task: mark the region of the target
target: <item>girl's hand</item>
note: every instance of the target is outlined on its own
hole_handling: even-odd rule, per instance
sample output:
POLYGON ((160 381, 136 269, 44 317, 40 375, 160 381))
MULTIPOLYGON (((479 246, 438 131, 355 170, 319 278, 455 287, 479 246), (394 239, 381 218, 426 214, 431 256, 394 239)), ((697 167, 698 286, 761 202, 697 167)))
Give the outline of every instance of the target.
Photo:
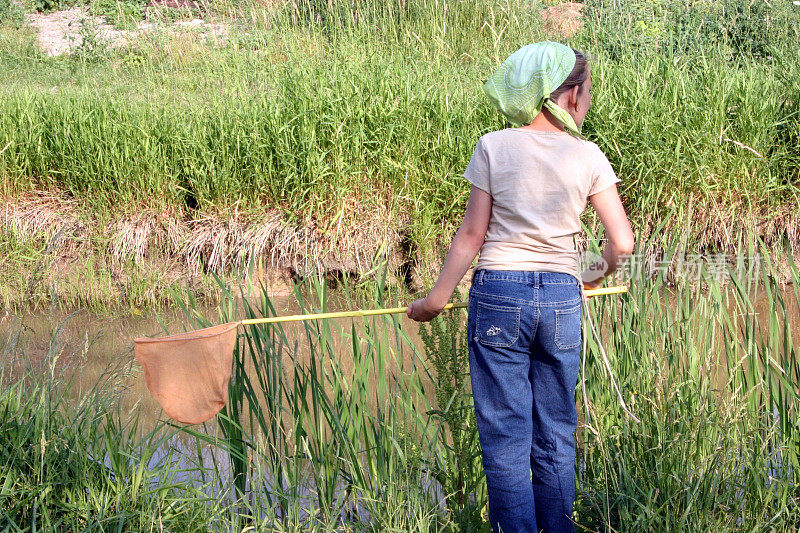
POLYGON ((583 284, 583 289, 586 290, 596 289, 600 287, 602 284, 602 278, 601 280, 593 281, 584 281, 583 284))
MULTIPOLYGON (((598 280, 589 282, 585 281, 583 283, 583 291, 599 288, 602 284, 602 279, 598 280)), ((587 301, 591 298, 584 293, 583 292, 583 297, 584 301, 587 301)))
POLYGON ((407 311, 407 316, 413 320, 421 322, 427 322, 434 318, 440 314, 444 306, 433 305, 426 297, 421 299, 416 300, 409 305, 407 311))

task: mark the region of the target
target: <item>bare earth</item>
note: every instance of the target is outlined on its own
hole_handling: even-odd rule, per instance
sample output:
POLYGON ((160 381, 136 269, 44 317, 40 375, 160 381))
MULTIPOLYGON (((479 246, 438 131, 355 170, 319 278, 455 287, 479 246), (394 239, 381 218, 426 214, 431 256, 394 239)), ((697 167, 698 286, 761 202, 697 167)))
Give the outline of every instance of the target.
MULTIPOLYGON (((99 41, 110 47, 123 46, 134 40, 148 37, 157 29, 165 29, 174 36, 198 34, 213 42, 224 41, 228 36, 228 28, 226 24, 210 22, 200 19, 178 21, 168 25, 159 22, 139 21, 135 30, 122 30, 109 25, 104 18, 91 15, 85 5, 69 9, 47 13, 29 13, 25 15, 26 21, 39 32, 39 43, 43 51, 49 55, 54 56, 72 52, 82 44, 81 28, 87 28, 89 32, 95 34, 99 41)), ((548 33, 566 38, 570 37, 579 31, 581 24, 582 3, 564 2, 544 9, 540 14, 544 28, 548 33)), ((169 6, 172 2, 177 6, 186 5, 186 0, 162 0, 161 3, 169 6)))
MULTIPOLYGON (((39 31, 39 45, 48 55, 55 56, 72 52, 82 44, 81 29, 85 28, 96 35, 98 40, 111 47, 119 47, 139 38, 145 38, 159 27, 165 27, 159 23, 140 21, 135 30, 120 30, 106 23, 103 18, 91 15, 85 6, 47 13, 30 13, 25 15, 27 23, 39 31)), ((206 22, 202 18, 185 21, 178 21, 166 27, 167 31, 178 36, 182 34, 200 34, 213 41, 224 41, 228 35, 228 25, 206 22)))

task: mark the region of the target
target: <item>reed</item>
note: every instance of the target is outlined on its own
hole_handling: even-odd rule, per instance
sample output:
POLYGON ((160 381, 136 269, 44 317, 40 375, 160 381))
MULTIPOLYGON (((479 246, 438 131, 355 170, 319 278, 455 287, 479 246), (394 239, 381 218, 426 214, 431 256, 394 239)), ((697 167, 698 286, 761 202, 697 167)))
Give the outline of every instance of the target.
MULTIPOLYGON (((391 259, 396 277, 411 272, 417 285, 430 273, 425 261, 453 234, 467 201, 469 186, 461 177, 479 135, 506 126, 482 95, 481 81, 515 47, 542 37, 562 40, 593 55, 594 96, 584 131, 604 149, 622 179, 620 189, 631 219, 644 232, 679 232, 701 252, 736 251, 752 227, 768 246, 800 245, 797 206, 800 133, 796 47, 800 10, 789 4, 739 6, 739 2, 618 2, 599 0, 585 3, 578 33, 566 40, 540 24, 543 3, 480 1, 364 2, 225 3, 209 6, 232 29, 226 41, 207 43, 200 38, 150 34, 90 61, 82 56, 43 58, 24 29, 5 28, 0 37, 0 66, 6 74, 0 84, 0 192, 9 207, 2 217, 3 232, 20 234, 6 244, 20 255, 69 217, 79 222, 68 245, 92 260, 53 279, 54 292, 76 302, 121 300, 125 306, 154 305, 165 300, 176 281, 163 278, 149 294, 139 283, 170 264, 175 275, 190 274, 205 288, 201 273, 231 274, 251 259, 304 274, 321 268, 367 278, 380 261, 391 259), (95 279, 96 290, 75 288, 74 279, 95 279), (110 278, 130 280, 131 291, 115 290, 110 278)), ((3 286, 4 301, 14 303, 15 286, 3 286)), ((21 277, 12 266, 4 266, 8 279, 21 277)), ((598 222, 588 213, 583 221, 594 230, 598 222)))
POLYGON ((113 365, 76 402, 72 380, 63 377, 65 359, 80 361, 87 353, 66 353, 61 346, 57 327, 48 351, 43 358, 30 358, 19 341, 20 325, 15 318, 11 327, 3 328, 0 356, 0 493, 0 522, 6 532, 69 530, 152 530, 163 528, 178 530, 205 530, 217 524, 225 509, 224 501, 214 505, 211 495, 212 485, 191 479, 198 468, 175 430, 162 423, 147 433, 138 426, 137 418, 120 410, 119 395, 131 373, 130 363, 113 365))
MULTIPOLYGON (((267 256, 291 239, 299 250, 319 235, 306 260, 353 243, 355 262, 399 246, 411 262, 429 256, 457 224, 469 191, 460 177, 478 135, 504 126, 480 95, 480 81, 514 47, 550 35, 537 25, 539 3, 479 1, 359 2, 225 3, 216 7, 245 27, 217 46, 156 36, 122 50, 56 59, 41 57, 25 30, 0 31, 0 193, 7 199, 45 190, 60 199, 56 208, 14 218, 3 232, 4 270, 10 263, 41 262, 63 210, 86 226, 96 258, 114 252, 136 264, 158 253, 209 273, 252 261, 254 251, 229 247, 244 235, 267 256), (140 213, 166 214, 158 224, 140 213), (357 250, 368 233, 371 247, 357 250)), ((621 190, 640 233, 638 252, 670 265, 687 250, 759 252, 767 262, 756 278, 707 268, 700 283, 683 282, 674 270, 634 282, 628 295, 589 302, 590 311, 626 400, 642 423, 626 419, 599 358, 600 343, 589 337, 580 404, 577 522, 590 530, 791 530, 800 521, 797 347, 793 327, 800 312, 800 275, 790 250, 796 244, 800 122, 796 52, 798 11, 789 4, 597 1, 585 3, 582 30, 570 42, 592 53, 596 92, 585 130, 608 154, 623 179, 621 190)), ((329 530, 480 531, 486 502, 464 360, 463 311, 433 323, 420 345, 397 317, 306 323, 292 330, 280 325, 247 326, 238 339, 229 404, 212 427, 179 429, 163 424, 147 434, 115 408, 118 389, 105 379, 77 406, 65 401, 67 388, 48 365, 10 374, 11 363, 25 358, 12 330, 2 354, 0 408, 0 514, 10 530, 69 529, 329 530)), ((220 320, 278 315, 265 287, 238 287, 219 279, 220 320)), ((400 306, 398 291, 370 264, 363 271, 378 280, 353 296, 345 288, 342 307, 400 306)), ((294 293, 302 311, 327 311, 334 297, 324 279, 309 278, 294 293)), ((202 326, 192 294, 177 298, 191 327, 202 326)), ((595 220, 585 218, 588 235, 601 238, 595 220)))
MULTIPOLYGON (((258 217, 278 211, 287 223, 304 222, 331 231, 358 220, 363 212, 387 207, 387 223, 422 248, 455 225, 469 190, 460 176, 479 135, 504 125, 482 96, 480 82, 505 55, 524 42, 549 36, 537 25, 539 3, 472 2, 302 2, 262 8, 243 3, 230 10, 247 28, 218 46, 170 41, 137 42, 98 63, 26 55, 9 43, 0 55, 0 63, 9 73, 1 83, 0 144, 0 173, 5 194, 14 195, 32 189, 58 190, 78 200, 88 212, 107 216, 171 208, 194 220, 233 209, 258 217)), ((791 215, 797 191, 798 143, 796 49, 798 10, 777 3, 766 15, 737 13, 733 1, 711 6, 701 1, 679 9, 675 2, 660 2, 661 8, 600 1, 586 3, 581 30, 570 43, 593 53, 596 92, 585 130, 608 154, 623 179, 622 190, 634 219, 644 227, 654 224, 652 213, 671 213, 688 206, 701 224, 683 229, 703 245, 735 245, 736 237, 715 230, 722 224, 745 227, 742 217, 762 225, 765 240, 798 230, 791 215), (707 22, 719 16, 729 28, 707 22)))
MULTIPOLYGON (((664 276, 634 284, 628 296, 591 301, 589 308, 627 402, 641 422, 635 423, 623 414, 599 358, 598 340, 591 336, 579 399, 583 416, 580 432, 576 520, 592 530, 732 530, 792 527, 798 518, 797 466, 798 454, 797 390, 798 368, 791 326, 800 316, 797 291, 774 283, 769 261, 755 278, 745 277, 732 270, 721 273, 733 278, 723 285, 719 270, 708 269, 701 284, 684 283, 668 289, 664 276)), ((427 528, 465 531, 481 529, 486 502, 476 434, 465 372, 464 315, 453 315, 437 321, 423 337, 424 351, 409 341, 403 324, 389 317, 305 324, 300 330, 305 347, 279 325, 248 326, 235 351, 237 374, 231 385, 232 401, 224 418, 234 479, 262 527, 277 528, 289 524, 302 529, 349 527, 421 529, 420 515, 427 528)), ((315 282, 296 293, 305 310, 325 311, 331 299, 325 284, 315 282)), ((226 308, 222 319, 276 315, 265 293, 259 301, 246 301, 241 311, 226 308)), ((377 291, 373 306, 392 306, 377 291)))
MULTIPOLYGON (((67 402, 50 360, 20 375, 14 361, 24 361, 22 347, 8 335, 3 359, 3 393, 0 441, 4 468, 3 513, 16 531, 46 524, 69 524, 82 527, 112 523, 148 530, 157 518, 177 528, 325 531, 331 530, 478 531, 483 527, 486 499, 465 364, 463 310, 433 323, 420 343, 404 322, 391 315, 290 325, 249 325, 238 337, 229 404, 211 427, 175 428, 163 424, 146 433, 114 407, 126 373, 111 372, 78 405, 67 402)), ((624 415, 599 357, 599 341, 591 336, 578 397, 580 411, 577 522, 590 530, 781 530, 793 527, 800 516, 798 485, 798 368, 794 326, 800 318, 799 286, 788 287, 774 283, 776 254, 763 249, 764 269, 751 278, 729 270, 727 283, 717 278, 718 269, 706 270, 702 283, 665 284, 665 276, 634 282, 628 295, 590 301, 589 309, 627 403, 641 422, 635 423, 624 415)), ((319 312, 336 307, 395 306, 397 295, 382 289, 350 291, 346 284, 333 293, 323 280, 309 280, 294 293, 301 310, 319 312)), ((280 314, 265 291, 221 285, 220 320, 280 314)), ((180 299, 191 328, 203 326, 191 297, 180 299)), ((672 255, 680 252, 678 245, 665 247, 672 255)), ((792 263, 790 275, 797 280, 798 268, 792 263)))
MULTIPOLYGON (((726 530, 773 527, 781 528, 784 519, 797 520, 798 494, 796 489, 798 372, 791 326, 799 319, 796 289, 775 284, 770 265, 752 279, 727 271, 723 274, 732 281, 725 287, 710 274, 702 284, 686 284, 668 290, 662 278, 634 287, 626 298, 591 302, 608 350, 629 402, 642 424, 632 423, 619 414, 619 409, 600 366, 594 362, 595 344, 586 363, 584 405, 588 414, 582 447, 582 494, 589 523, 630 530, 719 529, 726 530), (749 507, 757 499, 759 507, 749 507)), ((798 270, 792 263, 793 277, 798 270)))

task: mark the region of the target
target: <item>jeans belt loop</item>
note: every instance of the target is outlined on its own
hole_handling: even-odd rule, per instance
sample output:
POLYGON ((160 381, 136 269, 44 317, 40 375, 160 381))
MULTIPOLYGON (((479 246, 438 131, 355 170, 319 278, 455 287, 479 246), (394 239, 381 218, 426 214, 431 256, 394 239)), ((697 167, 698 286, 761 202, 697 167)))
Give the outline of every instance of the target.
POLYGON ((482 285, 484 280, 485 269, 481 269, 479 275, 479 284, 482 285))

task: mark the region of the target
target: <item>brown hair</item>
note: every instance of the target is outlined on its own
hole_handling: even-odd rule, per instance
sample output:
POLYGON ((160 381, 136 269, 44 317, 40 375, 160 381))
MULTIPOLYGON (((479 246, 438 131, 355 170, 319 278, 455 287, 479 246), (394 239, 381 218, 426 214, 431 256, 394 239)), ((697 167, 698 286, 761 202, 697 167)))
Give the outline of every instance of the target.
POLYGON ((551 100, 555 100, 562 94, 568 91, 574 87, 583 84, 588 77, 588 61, 584 54, 578 51, 573 49, 576 57, 575 64, 570 74, 560 86, 551 93, 550 98, 551 100))

